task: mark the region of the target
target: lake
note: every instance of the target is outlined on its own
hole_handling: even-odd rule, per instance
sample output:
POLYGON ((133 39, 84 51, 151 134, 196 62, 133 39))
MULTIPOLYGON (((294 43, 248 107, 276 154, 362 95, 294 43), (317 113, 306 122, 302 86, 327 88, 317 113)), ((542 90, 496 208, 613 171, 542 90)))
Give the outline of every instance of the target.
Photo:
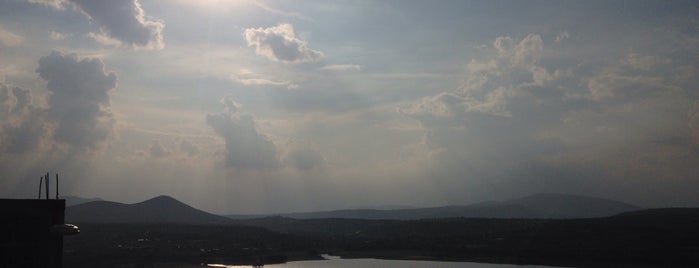
MULTIPOLYGON (((434 268, 455 268, 459 267, 464 268, 512 268, 516 267, 537 268, 550 268, 555 266, 525 265, 501 264, 478 263, 472 262, 449 262, 427 261, 399 260, 367 259, 328 259, 326 260, 302 261, 297 261, 280 264, 274 264, 264 265, 264 268, 348 268, 352 267, 381 268, 434 268)), ((253 267, 249 265, 243 266, 210 265, 210 267, 234 268, 243 267, 253 267)))

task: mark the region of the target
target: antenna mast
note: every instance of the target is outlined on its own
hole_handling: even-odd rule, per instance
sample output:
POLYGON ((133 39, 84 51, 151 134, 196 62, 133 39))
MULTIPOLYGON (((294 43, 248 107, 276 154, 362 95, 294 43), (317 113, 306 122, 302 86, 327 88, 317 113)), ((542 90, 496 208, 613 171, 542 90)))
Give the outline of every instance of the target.
POLYGON ((46 191, 45 195, 47 200, 49 199, 49 181, 50 177, 48 171, 46 174, 45 181, 45 185, 46 191))
POLYGON ((38 195, 38 199, 41 199, 42 188, 43 184, 42 186, 43 178, 43 174, 40 178, 40 181, 38 195))
POLYGON ((56 200, 60 199, 59 198, 58 184, 58 180, 59 174, 57 173, 55 174, 56 182, 56 200))

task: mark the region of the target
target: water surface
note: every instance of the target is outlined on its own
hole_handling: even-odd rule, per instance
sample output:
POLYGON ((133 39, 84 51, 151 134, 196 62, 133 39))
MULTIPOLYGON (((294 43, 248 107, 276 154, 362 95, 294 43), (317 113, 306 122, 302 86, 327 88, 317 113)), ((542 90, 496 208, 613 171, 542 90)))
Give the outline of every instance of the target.
MULTIPOLYGON (((516 267, 535 268, 550 268, 555 266, 525 265, 501 264, 495 264, 468 262, 450 262, 428 261, 400 260, 365 259, 330 259, 326 260, 300 261, 289 262, 282 264, 275 264, 265 265, 264 268, 348 268, 352 267, 379 268, 454 268, 460 267, 465 268, 512 268, 516 267)), ((249 265, 243 266, 228 266, 222 265, 217 267, 233 268, 244 267, 253 267, 249 265)))

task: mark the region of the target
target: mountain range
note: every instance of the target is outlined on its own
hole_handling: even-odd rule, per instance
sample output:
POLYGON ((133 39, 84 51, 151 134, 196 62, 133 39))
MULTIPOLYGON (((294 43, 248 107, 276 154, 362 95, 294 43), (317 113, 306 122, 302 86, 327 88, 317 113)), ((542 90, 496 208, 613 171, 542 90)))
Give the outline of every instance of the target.
POLYGON ((537 194, 531 196, 499 202, 486 202, 463 206, 449 206, 425 208, 393 209, 354 209, 297 213, 220 216, 199 210, 168 196, 159 196, 136 204, 128 204, 106 201, 93 201, 66 207, 66 220, 70 222, 126 223, 170 223, 211 225, 212 224, 234 224, 237 220, 276 216, 298 219, 338 218, 355 219, 407 220, 433 218, 536 218, 561 219, 605 217, 638 210, 639 207, 621 202, 605 199, 581 196, 558 194, 537 194))
MULTIPOLYGON (((396 209, 387 210, 375 209, 353 209, 326 211, 277 214, 276 216, 300 219, 335 218, 360 219, 405 220, 432 218, 452 218, 456 217, 473 218, 530 218, 553 219, 590 218, 613 216, 620 213, 639 210, 639 207, 621 202, 606 199, 572 195, 545 193, 504 201, 494 201, 462 206, 448 206, 424 208, 396 209)), ((227 215, 234 219, 247 219, 273 215, 227 215)))

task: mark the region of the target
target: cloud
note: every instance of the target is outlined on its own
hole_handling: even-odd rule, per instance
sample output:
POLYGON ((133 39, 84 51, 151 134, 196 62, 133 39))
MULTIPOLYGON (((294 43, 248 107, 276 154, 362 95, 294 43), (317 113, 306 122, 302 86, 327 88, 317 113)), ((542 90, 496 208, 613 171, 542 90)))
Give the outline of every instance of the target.
POLYGON ((46 5, 51 6, 58 9, 62 9, 65 7, 63 6, 66 0, 25 0, 28 2, 33 3, 42 4, 46 5))
POLYGON ((11 47, 12 46, 17 46, 21 44, 24 40, 25 39, 21 36, 17 34, 4 29, 0 26, 0 45, 11 47))
POLYGON ((60 32, 54 31, 50 31, 49 36, 50 39, 55 41, 58 40, 62 40, 66 38, 66 35, 60 32))
POLYGON ((55 141, 72 146, 77 149, 96 149, 111 136, 115 122, 114 118, 110 110, 110 91, 117 87, 117 77, 115 73, 106 71, 103 62, 96 58, 80 58, 75 54, 65 54, 54 50, 50 55, 42 57, 39 61, 39 66, 36 71, 42 79, 47 80, 47 88, 51 94, 47 97, 46 119, 55 125, 53 136, 55 141))
POLYGON ((272 13, 295 18, 304 20, 309 21, 313 21, 310 18, 299 13, 293 12, 284 11, 273 7, 266 4, 258 0, 253 0, 252 3, 257 6, 267 11, 272 13))
POLYGON ((414 101, 399 108, 399 112, 417 121, 425 132, 424 148, 433 153, 426 156, 445 184, 479 183, 490 188, 527 192, 547 191, 574 192, 579 191, 573 185, 584 185, 595 191, 605 191, 594 185, 604 182, 608 187, 618 189, 631 180, 660 186, 667 180, 684 180, 693 176, 697 155, 690 142, 697 137, 696 103, 691 88, 683 88, 690 76, 678 75, 686 66, 670 66, 660 53, 651 57, 635 54, 619 56, 600 62, 583 59, 564 66, 552 67, 545 58, 544 44, 540 36, 532 34, 518 41, 509 37, 499 37, 493 42, 491 57, 484 60, 468 62, 463 83, 460 87, 414 101))
POLYGON ((179 144, 179 150, 189 157, 193 157, 199 154, 201 150, 200 149, 197 145, 187 140, 181 140, 179 144))
POLYGON ((162 49, 164 46, 162 31, 165 25, 163 22, 154 20, 147 17, 138 0, 115 1, 109 0, 28 0, 29 2, 49 5, 59 9, 65 9, 65 7, 70 6, 77 8, 100 27, 100 33, 91 33, 87 35, 98 42, 109 45, 122 45, 133 48, 154 49, 162 49))
POLYGON ((246 69, 242 69, 237 75, 232 75, 231 78, 235 81, 247 86, 256 85, 263 85, 279 87, 285 87, 288 89, 294 89, 300 86, 292 81, 277 81, 265 78, 260 75, 246 69))
POLYGON ((272 60, 287 63, 295 63, 310 62, 318 60, 323 57, 323 53, 308 47, 306 42, 296 37, 292 24, 280 24, 276 26, 267 28, 249 28, 244 30, 244 36, 249 47, 255 48, 256 54, 267 57, 272 60))
POLYGON ((32 95, 30 90, 10 86, 0 83, 0 119, 0 152, 19 153, 30 152, 40 148, 46 133, 42 118, 39 115, 39 111, 32 103, 32 95))
POLYGON ((282 158, 284 164, 291 167, 295 168, 299 170, 310 170, 321 166, 324 164, 325 160, 322 155, 309 144, 295 141, 291 141, 286 144, 285 149, 282 158))
POLYGON ((509 103, 515 99, 535 92, 528 92, 524 89, 528 87, 541 87, 551 75, 543 68, 537 65, 541 58, 543 47, 543 41, 539 35, 530 34, 518 43, 509 37, 497 37, 492 46, 498 54, 497 58, 486 62, 471 61, 467 66, 468 74, 463 85, 456 90, 425 98, 415 103, 410 107, 404 107, 400 110, 405 113, 422 114, 432 114, 438 117, 442 117, 449 113, 457 115, 464 112, 474 112, 489 115, 505 117, 512 117, 512 112, 509 103))
POLYGON ((123 44, 131 47, 157 49, 162 49, 164 45, 162 35, 162 31, 165 25, 159 21, 149 20, 146 16, 138 0, 119 1, 105 0, 69 0, 77 6, 89 17, 99 25, 103 35, 119 40, 123 44))
POLYGON ((360 65, 352 64, 338 64, 336 65, 327 65, 320 68, 320 70, 335 71, 358 71, 362 70, 360 65))
POLYGON ((559 43, 565 40, 570 38, 570 35, 567 30, 563 31, 563 32, 556 36, 554 41, 557 43, 559 43))
POLYGON ((171 151, 166 148, 161 144, 159 140, 153 140, 150 145, 149 150, 150 156, 154 158, 165 158, 171 155, 172 153, 171 151))
POLYGON ((280 166, 279 160, 277 156, 277 148, 269 139, 258 131, 255 118, 251 115, 243 112, 240 105, 230 97, 226 97, 221 101, 226 107, 224 112, 216 114, 208 114, 206 117, 206 122, 225 142, 225 163, 226 167, 252 169, 273 169, 280 166))

